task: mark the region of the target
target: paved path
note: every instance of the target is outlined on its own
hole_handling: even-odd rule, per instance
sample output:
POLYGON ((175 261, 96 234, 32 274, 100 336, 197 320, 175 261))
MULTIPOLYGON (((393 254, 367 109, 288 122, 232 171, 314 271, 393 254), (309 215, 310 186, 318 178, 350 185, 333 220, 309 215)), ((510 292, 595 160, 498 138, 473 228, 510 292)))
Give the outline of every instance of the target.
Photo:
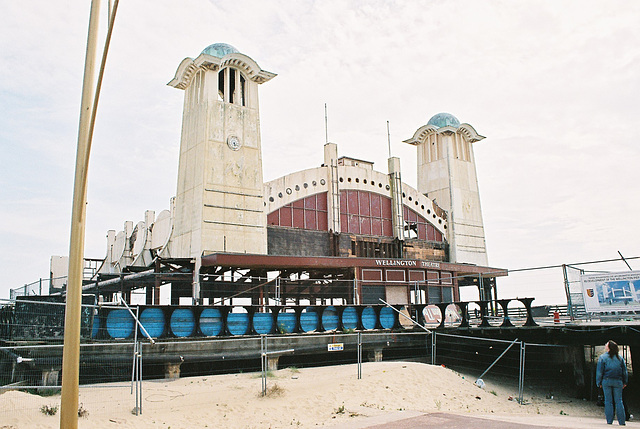
MULTIPOLYGON (((432 413, 426 414, 414 411, 399 412, 361 419, 357 419, 331 427, 335 429, 414 429, 427 428, 450 429, 554 429, 562 428, 571 429, 587 429, 619 427, 616 422, 613 426, 606 425, 604 418, 579 418, 563 416, 528 416, 524 415, 510 416, 472 416, 443 413, 432 413)), ((640 428, 640 422, 627 422, 627 429, 640 428)))
POLYGON ((404 429, 427 428, 450 429, 482 429, 486 428, 497 429, 554 429, 550 426, 536 426, 503 421, 490 420, 484 418, 464 416, 442 413, 433 413, 386 423, 367 427, 370 429, 404 429))

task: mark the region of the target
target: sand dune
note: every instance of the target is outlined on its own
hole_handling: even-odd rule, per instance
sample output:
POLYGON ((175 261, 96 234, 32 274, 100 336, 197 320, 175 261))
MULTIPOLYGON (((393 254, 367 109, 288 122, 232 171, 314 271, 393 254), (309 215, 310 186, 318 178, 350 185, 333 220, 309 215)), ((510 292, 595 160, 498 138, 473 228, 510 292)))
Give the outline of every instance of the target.
MULTIPOLYGON (((510 421, 539 422, 544 426, 564 421, 574 427, 588 427, 592 423, 604 424, 601 408, 590 402, 568 398, 547 399, 528 396, 526 406, 509 399, 517 394, 515 386, 489 382, 484 389, 477 388, 472 381, 447 368, 412 362, 363 363, 361 380, 357 380, 357 365, 296 369, 283 369, 272 373, 267 382, 269 393, 265 398, 261 396, 261 380, 258 373, 192 377, 169 381, 163 380, 144 381, 143 415, 137 416, 131 414, 136 400, 127 387, 82 389, 80 399, 89 416, 79 419, 79 428, 272 428, 321 426, 364 427, 386 416, 395 419, 422 413, 444 412, 482 416, 499 416, 510 421), (577 426, 571 422, 584 420, 586 426, 577 426)), ((0 395, 1 428, 58 428, 59 416, 48 416, 38 411, 42 405, 59 405, 60 396, 44 397, 13 391, 0 395)))

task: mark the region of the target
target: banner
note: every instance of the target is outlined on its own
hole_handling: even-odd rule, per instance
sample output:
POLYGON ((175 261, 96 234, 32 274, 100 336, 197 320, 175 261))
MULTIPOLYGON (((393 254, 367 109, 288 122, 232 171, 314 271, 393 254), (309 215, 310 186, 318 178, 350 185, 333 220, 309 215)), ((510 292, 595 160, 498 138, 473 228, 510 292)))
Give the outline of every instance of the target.
POLYGON ((586 310, 588 312, 633 311, 640 311, 640 271, 629 271, 621 273, 590 274, 581 276, 582 291, 586 310))

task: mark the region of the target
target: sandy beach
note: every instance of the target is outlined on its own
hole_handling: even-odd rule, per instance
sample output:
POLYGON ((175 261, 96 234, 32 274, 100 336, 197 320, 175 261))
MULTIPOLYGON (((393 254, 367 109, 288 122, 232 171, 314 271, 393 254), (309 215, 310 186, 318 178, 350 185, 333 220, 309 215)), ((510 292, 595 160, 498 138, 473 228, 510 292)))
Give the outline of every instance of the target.
MULTIPOLYGON (((447 413, 550 427, 585 428, 606 427, 602 408, 592 402, 566 397, 549 398, 529 394, 525 396, 526 406, 516 403, 517 387, 512 383, 487 382, 484 389, 474 386, 473 380, 447 368, 412 362, 363 363, 361 380, 357 379, 356 364, 313 368, 286 368, 271 373, 267 380, 268 394, 262 398, 260 373, 248 373, 192 377, 173 380, 152 380, 144 382, 144 400, 141 416, 134 415, 135 397, 127 386, 81 389, 80 402, 88 414, 79 420, 79 428, 271 428, 323 426, 349 428, 369 427, 431 413, 447 413)), ((49 416, 39 411, 42 406, 54 407, 60 403, 60 395, 44 397, 16 391, 0 394, 0 429, 58 428, 59 414, 49 416)), ((628 427, 640 427, 640 423, 629 422, 628 427)))

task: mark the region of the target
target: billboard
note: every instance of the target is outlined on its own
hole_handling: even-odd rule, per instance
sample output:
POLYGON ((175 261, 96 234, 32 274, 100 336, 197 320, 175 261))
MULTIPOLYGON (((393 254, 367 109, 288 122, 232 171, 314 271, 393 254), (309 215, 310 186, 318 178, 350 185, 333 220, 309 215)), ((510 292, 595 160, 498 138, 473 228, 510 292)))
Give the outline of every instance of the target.
POLYGON ((640 271, 627 271, 629 272, 617 273, 591 274, 581 276, 582 291, 586 310, 588 312, 633 311, 640 311, 640 271))

